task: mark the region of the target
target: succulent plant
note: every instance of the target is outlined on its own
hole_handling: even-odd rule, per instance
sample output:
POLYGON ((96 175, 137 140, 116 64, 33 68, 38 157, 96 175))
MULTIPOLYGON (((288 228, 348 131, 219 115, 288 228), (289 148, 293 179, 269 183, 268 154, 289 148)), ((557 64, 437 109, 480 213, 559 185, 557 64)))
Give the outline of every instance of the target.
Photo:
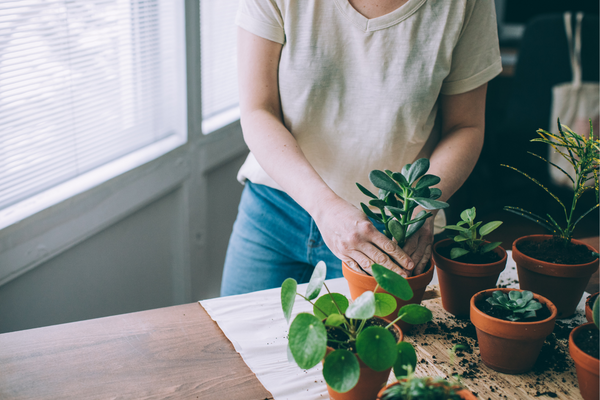
POLYGON ((403 167, 401 172, 374 170, 369 174, 369 179, 373 185, 379 189, 378 197, 360 184, 356 183, 361 192, 371 198, 369 205, 378 208, 382 214, 375 214, 366 204, 360 203, 365 214, 373 219, 382 223, 385 227, 384 234, 390 239, 395 238, 400 247, 404 246, 406 240, 421 228, 427 218, 431 217, 432 213, 424 210, 434 210, 447 208, 449 204, 437 200, 442 194, 440 189, 430 187, 440 183, 440 178, 434 175, 426 174, 430 165, 429 160, 425 158, 417 159, 413 164, 408 164, 403 167), (419 205, 425 209, 413 217, 413 210, 419 205))
POLYGON ((484 237, 499 227, 503 221, 492 221, 480 227, 481 221, 475 223, 476 211, 475 207, 472 208, 464 210, 460 215, 462 221, 459 222, 455 225, 447 225, 444 229, 457 230, 459 234, 453 237, 454 241, 460 244, 460 247, 455 247, 451 249, 450 258, 455 259, 468 253, 479 254, 483 254, 493 250, 501 244, 500 242, 485 243, 484 237), (479 228, 479 236, 476 229, 479 228))
POLYGON ((524 289, 523 291, 510 291, 508 294, 501 291, 496 291, 492 292, 492 296, 487 298, 487 302, 491 304, 494 307, 501 308, 512 312, 512 314, 506 317, 508 320, 515 321, 536 316, 536 310, 542 309, 542 305, 537 301, 533 299, 533 293, 524 289))

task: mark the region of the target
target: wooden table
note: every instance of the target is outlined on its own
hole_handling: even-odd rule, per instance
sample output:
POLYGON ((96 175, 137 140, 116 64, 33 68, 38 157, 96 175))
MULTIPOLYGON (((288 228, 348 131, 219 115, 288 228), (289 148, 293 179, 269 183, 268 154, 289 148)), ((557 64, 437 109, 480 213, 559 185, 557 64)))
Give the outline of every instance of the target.
POLYGON ((207 399, 272 399, 271 394, 264 388, 217 326, 198 303, 183 305, 4 334, 0 334, 0 399, 207 399))

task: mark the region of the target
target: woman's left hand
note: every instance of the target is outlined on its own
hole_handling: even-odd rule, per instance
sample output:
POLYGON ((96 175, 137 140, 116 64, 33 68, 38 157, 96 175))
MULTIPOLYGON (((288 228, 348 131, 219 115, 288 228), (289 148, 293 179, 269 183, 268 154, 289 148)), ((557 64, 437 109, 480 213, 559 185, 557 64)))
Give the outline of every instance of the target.
POLYGON ((409 255, 414 263, 415 267, 412 272, 412 276, 422 274, 431 258, 433 241, 434 223, 434 215, 426 220, 423 226, 407 240, 403 249, 405 253, 409 255))

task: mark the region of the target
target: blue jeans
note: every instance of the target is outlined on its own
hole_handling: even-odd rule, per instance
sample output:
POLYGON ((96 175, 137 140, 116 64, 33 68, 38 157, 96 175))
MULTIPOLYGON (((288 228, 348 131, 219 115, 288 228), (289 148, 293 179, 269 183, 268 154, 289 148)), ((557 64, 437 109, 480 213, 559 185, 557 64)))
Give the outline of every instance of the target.
POLYGON ((308 282, 317 263, 322 260, 327 264, 327 279, 342 277, 341 262, 328 248, 311 216, 289 196, 285 192, 247 181, 242 196, 226 255, 221 288, 221 296, 225 296, 278 287, 289 277, 294 278, 299 283, 308 282))

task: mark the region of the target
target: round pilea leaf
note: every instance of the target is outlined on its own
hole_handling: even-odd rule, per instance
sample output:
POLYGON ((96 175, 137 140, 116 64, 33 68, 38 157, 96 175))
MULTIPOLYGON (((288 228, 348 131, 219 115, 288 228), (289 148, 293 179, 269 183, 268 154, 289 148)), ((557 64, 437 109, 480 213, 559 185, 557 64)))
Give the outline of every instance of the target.
POLYGON ((326 320, 324 324, 328 326, 332 326, 336 327, 341 325, 346 322, 345 318, 342 315, 338 314, 331 314, 326 320))
POLYGON ((319 294, 326 276, 326 265, 324 261, 319 261, 315 267, 311 276, 310 280, 308 284, 305 296, 308 300, 312 300, 316 298, 319 294))
POLYGON ((319 319, 312 314, 304 313, 299 313, 292 323, 289 330, 289 346, 295 361, 301 369, 310 369, 319 363, 325 355, 326 351, 327 335, 325 327, 319 319))
POLYGON ((388 294, 384 293, 375 293, 375 299, 376 305, 375 316, 384 317, 392 313, 396 309, 397 303, 394 297, 388 294))
POLYGON ((320 297, 315 303, 313 307, 313 313, 317 318, 324 319, 333 314, 339 314, 338 306, 342 313, 345 313, 348 307, 349 303, 348 299, 344 295, 337 293, 332 293, 320 297))
POLYGON ((401 379, 406 377, 410 372, 414 372, 416 368, 417 361, 417 357, 416 352, 411 344, 407 342, 401 342, 397 344, 398 357, 393 367, 394 373, 397 379, 401 379))
POLYGON ((402 307, 399 311, 398 316, 405 314, 401 319, 401 320, 410 324, 420 324, 428 322, 432 320, 432 314, 430 310, 423 306, 416 304, 409 304, 402 307))
POLYGON ((283 283, 281 289, 281 303, 285 318, 288 323, 291 316, 292 311, 296 294, 297 284, 295 280, 291 278, 287 278, 283 283))
POLYGON ((356 342, 357 353, 363 362, 372 369, 376 371, 382 371, 393 366, 397 358, 396 340, 394 336, 391 332, 384 328, 376 326, 372 326, 363 330, 358 336, 356 342))
POLYGON ((350 390, 355 386, 359 379, 360 369, 359 363, 355 355, 351 352, 347 350, 336 350, 332 352, 325 358, 323 368, 323 375, 325 380, 330 387, 337 392, 344 393, 350 390))
POLYGON ((376 305, 374 295, 374 293, 369 291, 368 290, 355 299, 353 303, 349 305, 348 309, 346 311, 346 317, 354 319, 368 319, 374 316, 376 305))
POLYGON ((372 265, 373 275, 380 287, 389 293, 405 301, 411 299, 413 296, 413 292, 407 280, 396 273, 376 263, 372 265))

